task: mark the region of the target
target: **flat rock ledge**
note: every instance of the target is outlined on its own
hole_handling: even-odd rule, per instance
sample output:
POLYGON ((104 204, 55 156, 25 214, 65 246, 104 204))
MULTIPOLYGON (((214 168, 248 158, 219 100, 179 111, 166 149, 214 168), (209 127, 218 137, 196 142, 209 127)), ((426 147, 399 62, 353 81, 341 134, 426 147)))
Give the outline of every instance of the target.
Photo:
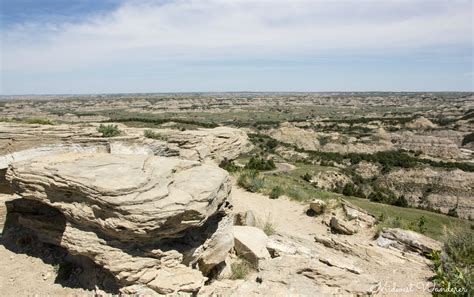
POLYGON ((40 157, 10 165, 5 178, 21 199, 13 200, 8 207, 9 224, 5 226, 5 237, 9 234, 8 229, 22 228, 30 231, 39 241, 63 247, 72 255, 85 256, 111 273, 124 292, 130 293, 151 290, 161 294, 197 293, 209 276, 221 268, 229 251, 234 246, 230 198, 231 184, 227 172, 217 167, 180 159, 141 155, 88 154, 72 153, 53 156, 40 157))

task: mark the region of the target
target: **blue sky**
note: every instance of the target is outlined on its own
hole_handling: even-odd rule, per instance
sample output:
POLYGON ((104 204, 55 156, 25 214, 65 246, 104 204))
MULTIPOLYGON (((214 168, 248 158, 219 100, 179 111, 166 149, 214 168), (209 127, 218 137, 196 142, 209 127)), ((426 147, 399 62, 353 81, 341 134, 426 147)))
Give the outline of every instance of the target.
POLYGON ((1 0, 1 94, 104 93, 137 92, 239 91, 473 91, 473 1, 469 0, 262 0, 160 0, 1 0))

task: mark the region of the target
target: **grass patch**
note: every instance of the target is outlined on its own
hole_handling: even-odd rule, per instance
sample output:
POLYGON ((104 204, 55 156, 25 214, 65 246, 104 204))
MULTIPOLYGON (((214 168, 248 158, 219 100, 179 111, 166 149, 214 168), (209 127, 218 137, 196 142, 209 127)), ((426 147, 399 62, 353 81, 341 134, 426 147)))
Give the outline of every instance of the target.
POLYGON ((351 197, 344 197, 350 202, 364 209, 373 215, 381 219, 380 228, 385 227, 396 227, 406 229, 410 229, 419 232, 421 227, 424 231, 424 234, 434 239, 441 240, 444 235, 443 231, 445 227, 457 226, 459 228, 467 232, 471 232, 471 223, 468 221, 424 210, 413 208, 406 208, 372 202, 366 199, 351 197), (420 228, 421 217, 424 217, 424 222, 420 228))
POLYGON ((144 137, 157 140, 165 140, 167 139, 166 136, 165 136, 161 134, 148 129, 144 131, 144 137))
POLYGON ((267 220, 264 225, 262 229, 267 236, 270 236, 276 233, 275 227, 274 227, 273 223, 267 220))
POLYGON ((252 269, 252 265, 246 260, 241 258, 236 262, 231 264, 231 276, 230 278, 234 280, 241 279, 245 279, 252 269))
POLYGON ((55 125, 56 123, 52 120, 48 119, 36 118, 29 118, 25 119, 21 118, 11 118, 13 119, 7 118, 2 118, 1 120, 0 118, 0 122, 8 122, 15 123, 30 124, 49 125, 55 125))
POLYGON ((250 192, 257 192, 264 187, 265 178, 262 176, 256 171, 251 170, 253 171, 243 171, 239 176, 237 181, 238 185, 250 192))

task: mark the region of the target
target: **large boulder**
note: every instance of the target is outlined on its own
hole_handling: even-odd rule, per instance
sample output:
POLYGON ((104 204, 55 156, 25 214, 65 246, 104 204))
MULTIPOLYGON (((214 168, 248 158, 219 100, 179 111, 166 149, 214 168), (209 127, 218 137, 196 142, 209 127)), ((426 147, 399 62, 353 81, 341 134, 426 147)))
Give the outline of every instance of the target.
POLYGON ((267 248, 268 236, 260 229, 255 227, 249 226, 234 226, 235 249, 237 254, 248 260, 251 263, 256 266, 258 266, 260 261, 266 259, 270 259, 270 254, 267 248))
POLYGON ((10 166, 6 177, 13 189, 24 198, 14 202, 9 211, 16 214, 16 225, 29 229, 40 240, 66 248, 71 254, 85 256, 112 273, 121 286, 144 285, 162 294, 170 294, 174 292, 197 292, 206 279, 202 273, 209 274, 213 268, 224 262, 228 252, 233 246, 232 218, 230 214, 231 207, 229 198, 231 187, 227 172, 217 167, 179 159, 140 155, 86 154, 66 154, 37 158, 24 162, 15 163, 10 166), (172 274, 182 276, 173 278, 172 274), (195 271, 191 267, 200 268, 195 271))

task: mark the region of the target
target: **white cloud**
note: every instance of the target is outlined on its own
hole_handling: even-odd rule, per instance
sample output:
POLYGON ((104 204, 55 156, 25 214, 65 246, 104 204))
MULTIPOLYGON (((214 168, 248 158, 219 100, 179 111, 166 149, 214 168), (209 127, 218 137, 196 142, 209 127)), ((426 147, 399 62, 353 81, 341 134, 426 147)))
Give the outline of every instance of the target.
POLYGON ((159 63, 166 60, 193 60, 276 57, 284 55, 302 55, 309 56, 337 51, 348 55, 354 52, 368 53, 405 51, 436 46, 472 46, 472 0, 461 1, 427 0, 303 0, 299 1, 201 0, 177 0, 173 1, 127 1, 115 11, 86 18, 81 23, 63 24, 54 22, 22 24, 4 31, 2 44, 3 74, 29 72, 53 72, 79 69, 98 68, 102 65, 140 63, 159 63))

